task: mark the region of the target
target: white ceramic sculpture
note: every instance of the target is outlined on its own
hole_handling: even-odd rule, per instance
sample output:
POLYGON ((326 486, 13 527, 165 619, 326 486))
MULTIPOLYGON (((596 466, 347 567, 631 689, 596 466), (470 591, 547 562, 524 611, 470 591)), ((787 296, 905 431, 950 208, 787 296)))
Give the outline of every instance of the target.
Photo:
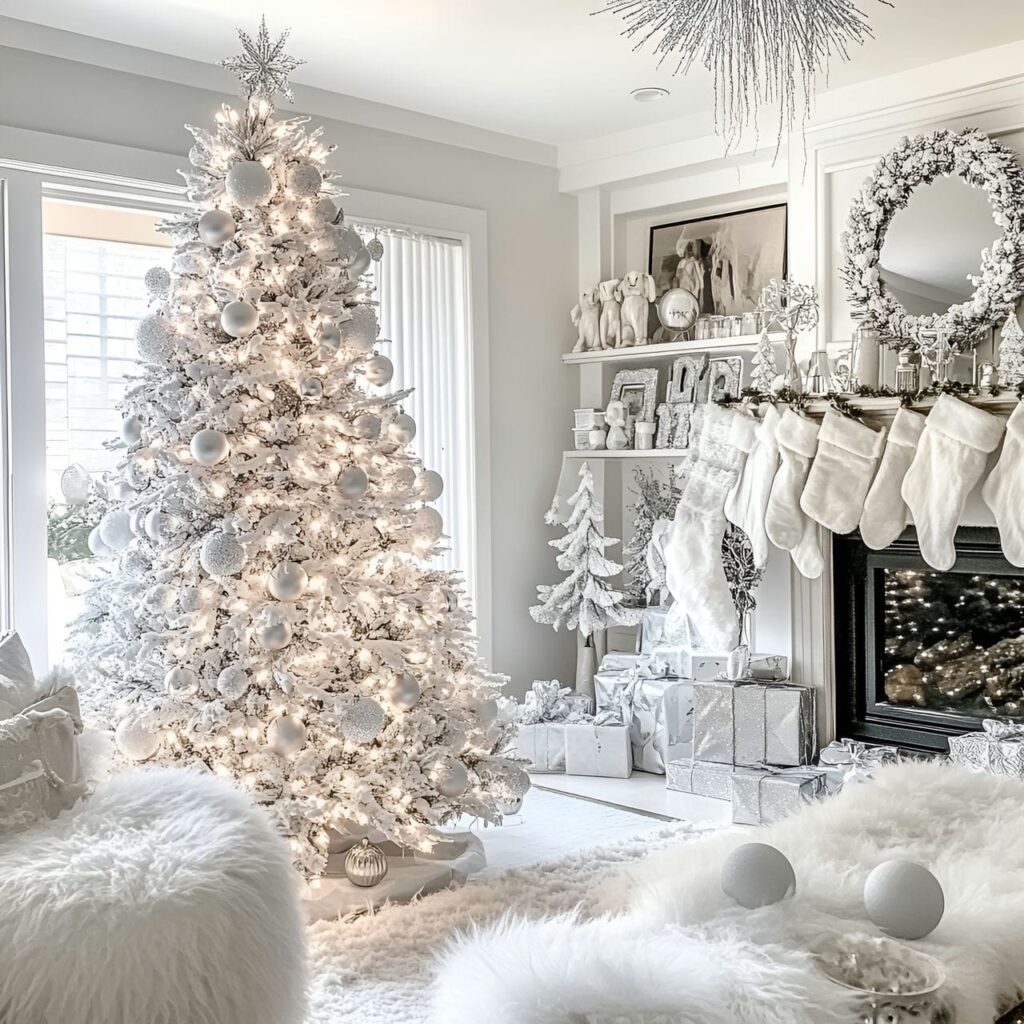
POLYGON ((626 408, 623 402, 617 400, 610 402, 605 413, 605 420, 609 428, 606 440, 606 445, 609 450, 622 450, 628 447, 629 441, 625 429, 627 423, 626 408))
POLYGON ((579 352, 597 350, 604 348, 601 338, 600 327, 600 302, 598 289, 588 289, 581 292, 580 301, 571 312, 572 323, 578 328, 578 339, 572 352, 579 352))
POLYGON ((633 271, 626 274, 622 279, 619 286, 621 297, 621 338, 620 345, 624 347, 646 345, 649 341, 649 307, 656 297, 655 283, 652 276, 638 271, 633 271))
POLYGON ((620 344, 621 336, 621 297, 618 278, 602 282, 599 286, 599 290, 601 302, 600 323, 600 337, 603 348, 615 348, 620 344))

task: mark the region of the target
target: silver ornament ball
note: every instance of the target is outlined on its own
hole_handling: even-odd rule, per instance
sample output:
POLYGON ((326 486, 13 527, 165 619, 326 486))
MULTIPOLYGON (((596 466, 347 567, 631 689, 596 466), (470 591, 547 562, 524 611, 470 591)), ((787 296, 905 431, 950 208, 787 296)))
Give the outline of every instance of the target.
POLYGON ((383 850, 364 837, 360 842, 349 850, 344 861, 344 871, 347 878, 353 885, 364 888, 372 887, 380 883, 388 872, 388 862, 383 850))
POLYGON ((433 542, 439 539, 443 531, 443 519, 440 513, 430 507, 423 507, 416 512, 413 518, 413 527, 416 533, 426 541, 433 542))
POLYGON ((420 494, 423 500, 429 502, 436 501, 443 494, 444 484, 443 479, 440 474, 432 470, 423 470, 420 475, 419 480, 419 488, 420 494))
POLYGON ((219 430, 208 428, 195 433, 190 443, 190 451, 193 458, 201 465, 209 467, 218 464, 228 456, 230 448, 227 436, 219 430))
POLYGON ((349 499, 358 499, 366 493, 368 486, 368 478, 366 473, 361 467, 353 466, 345 469, 339 475, 337 483, 339 490, 343 496, 349 499))
POLYGON ((366 304, 360 304, 351 309, 351 318, 341 323, 341 328, 345 345, 356 353, 368 353, 376 342, 378 325, 374 308, 366 304))
POLYGON ((748 843, 738 847, 729 854, 722 866, 721 885, 725 894, 747 909, 754 909, 779 902, 793 893, 796 887, 796 877, 792 865, 782 852, 772 846, 761 843, 748 843))
POLYGON ((521 810, 523 802, 523 797, 507 800, 500 800, 496 802, 497 811, 504 816, 508 816, 518 814, 521 810))
POLYGON ((864 903, 868 916, 880 930, 898 939, 915 940, 924 938, 938 926, 944 914, 944 894, 940 883, 927 868, 914 862, 903 860, 891 860, 878 865, 868 874, 864 887, 864 903))
POLYGON ((212 576, 231 576, 237 574, 245 566, 247 558, 244 548, 234 535, 221 532, 214 532, 207 536, 201 545, 199 560, 203 569, 212 576))
POLYGON ((417 679, 410 673, 404 673, 393 681, 389 689, 389 698, 393 706, 407 711, 413 708, 418 703, 421 696, 421 687, 417 679))
POLYGON ((375 237, 366 244, 366 247, 371 259, 375 262, 379 262, 383 258, 384 252, 384 245, 376 235, 375 237))
POLYGON ((303 595, 310 580, 306 571, 300 564, 290 561, 286 561, 279 564, 272 569, 268 581, 268 590, 273 597, 281 601, 294 601, 303 595))
POLYGON ((255 635, 258 644, 266 650, 271 651, 280 650, 288 646, 292 638, 292 627, 287 621, 272 621, 263 624, 257 628, 255 635))
POLYGON ((149 561, 143 553, 137 548, 130 548, 123 553, 120 564, 121 572, 134 579, 143 580, 150 576, 151 566, 149 561))
POLYGON ((394 367, 392 361, 386 356, 378 354, 366 360, 363 365, 363 371, 366 381, 373 386, 385 386, 392 380, 394 373, 394 367))
POLYGON ((92 479, 87 470, 79 464, 70 464, 62 473, 60 479, 60 489, 65 502, 70 505, 82 505, 88 501, 92 488, 92 479))
POLYGON ((358 278, 365 274, 370 268, 372 264, 372 258, 368 248, 364 245, 359 248, 348 263, 347 270, 349 274, 352 278, 358 278))
POLYGON ((405 465, 397 465, 391 472, 392 480, 396 488, 405 491, 412 490, 416 483, 416 472, 411 466, 405 465))
POLYGON ((197 692, 199 687, 199 681, 197 673, 189 667, 176 667, 166 673, 164 679, 164 685, 169 694, 173 696, 188 696, 197 692))
POLYGON ((384 710, 377 701, 369 697, 360 697, 344 714, 341 721, 341 731, 346 740, 358 744, 370 743, 379 736, 384 729, 385 719, 384 710))
POLYGON ((116 552, 124 549, 133 539, 130 514, 126 510, 116 509, 105 514, 99 522, 99 535, 104 545, 111 550, 116 552))
POLYGON ((365 249, 363 239, 355 229, 342 221, 336 224, 334 230, 334 246, 339 259, 344 263, 350 266, 361 250, 365 249))
POLYGON ((143 317, 137 324, 135 334, 139 356, 145 362, 152 364, 160 364, 166 362, 176 351, 176 336, 173 326, 168 318, 162 314, 154 313, 143 317))
POLYGON ((162 298, 166 296, 170 289, 172 278, 169 270, 164 267, 152 267, 144 274, 144 285, 151 296, 162 298))
POLYGON ((259 311, 251 304, 243 300, 236 300, 227 304, 221 312, 221 326, 224 332, 233 338, 240 339, 247 338, 255 332, 259 323, 259 311))
POLYGON ((173 540, 181 526, 180 522, 175 516, 157 509, 153 509, 146 514, 144 526, 146 536, 154 543, 161 546, 169 544, 173 540))
POLYGON ((320 199, 316 205, 316 212, 322 221, 331 224, 335 223, 343 218, 343 213, 335 202, 329 197, 325 196, 320 199))
POLYGON ((388 425, 388 434, 390 439, 397 444, 408 444, 415 438, 417 428, 414 417, 403 413, 396 416, 388 425))
POLYGON ((236 223, 228 212, 218 209, 212 209, 203 213, 198 222, 197 230, 200 240, 205 244, 212 247, 219 247, 233 238, 236 232, 236 223))
POLYGON ((318 334, 318 341, 322 354, 328 354, 332 355, 337 353, 340 347, 342 340, 342 333, 339 327, 333 322, 326 322, 321 325, 318 334))
POLYGON ((265 166, 258 161, 247 160, 235 163, 228 172, 225 181, 227 195, 236 205, 243 209, 252 209, 268 200, 273 193, 274 185, 273 178, 265 166))
POLYGON ((182 589, 179 598, 179 602, 181 609, 185 612, 190 613, 196 611, 202 606, 203 600, 203 594, 199 587, 190 586, 182 589))
POLYGON ((120 429, 120 436, 123 442, 129 446, 136 444, 141 440, 142 434, 142 419, 138 416, 131 416, 122 421, 120 429))
POLYGON ((147 590, 143 598, 144 604, 149 611, 160 613, 166 613, 173 608, 177 600, 177 592, 174 587, 167 584, 156 584, 147 590))
POLYGON ((274 719, 268 727, 267 734, 268 744, 273 751, 284 756, 291 756, 299 752, 306 743, 307 731, 305 725, 296 715, 286 714, 274 719))
POLYGON ((301 379, 299 387, 301 397, 309 401, 318 401, 322 398, 324 391, 324 386, 323 382, 319 377, 313 376, 307 376, 301 379))
POLYGON ((439 793, 449 799, 457 799, 464 795, 469 785, 469 776, 468 771, 462 762, 454 759, 447 759, 434 770, 434 781, 439 793))
POLYGON ((381 428, 381 422, 380 417, 372 413, 362 413, 356 417, 352 424, 357 436, 370 440, 375 439, 379 436, 381 428))
POLYGON ((219 694, 227 700, 236 700, 242 697, 249 689, 249 673, 241 666, 236 664, 224 668, 217 676, 216 687, 219 694))
POLYGON ((304 160, 299 160, 288 167, 287 178, 288 187, 294 195, 303 198, 311 198, 317 195, 320 190, 323 178, 320 170, 314 163, 304 160))
POLYGON ((159 748, 160 742, 159 734, 148 727, 138 717, 130 717, 121 720, 115 729, 114 738, 116 746, 121 753, 130 760, 138 762, 147 760, 155 754, 159 748))

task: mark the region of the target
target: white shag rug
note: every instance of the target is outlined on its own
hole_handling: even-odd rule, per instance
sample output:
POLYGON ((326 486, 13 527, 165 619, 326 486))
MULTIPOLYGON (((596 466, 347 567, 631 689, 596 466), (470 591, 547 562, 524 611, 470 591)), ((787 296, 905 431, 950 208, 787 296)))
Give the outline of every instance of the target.
POLYGON ((449 952, 438 977, 434 1020, 448 1024, 562 1024, 569 1021, 662 1020, 693 1024, 848 1024, 857 1018, 844 990, 825 981, 806 951, 820 938, 840 932, 877 933, 866 917, 862 896, 865 877, 875 865, 892 858, 927 864, 943 886, 947 904, 942 922, 930 936, 912 945, 940 959, 948 974, 944 994, 956 1011, 958 1024, 989 1024, 1024 991, 1024 944, 1019 939, 1024 905, 1024 783, 983 775, 939 764, 907 764, 881 769, 871 783, 847 787, 839 796, 810 804, 783 822, 756 831, 735 829, 672 846, 627 869, 618 885, 602 886, 604 917, 584 913, 559 917, 557 898, 546 921, 524 920, 515 907, 509 918, 481 931, 467 933, 449 952), (754 839, 778 846, 792 861, 798 878, 795 897, 755 911, 741 909, 720 891, 720 866, 731 848, 754 839))

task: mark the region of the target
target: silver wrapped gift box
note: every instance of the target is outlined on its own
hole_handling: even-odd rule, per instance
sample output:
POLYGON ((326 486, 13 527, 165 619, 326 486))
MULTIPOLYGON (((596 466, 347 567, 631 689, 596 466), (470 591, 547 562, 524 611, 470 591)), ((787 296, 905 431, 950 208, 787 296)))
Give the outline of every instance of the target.
POLYGON ((691 646, 692 637, 685 620, 670 616, 671 605, 644 609, 641 616, 638 633, 638 652, 646 654, 652 654, 659 648, 679 648, 691 646))
POLYGON ((629 778, 632 771, 632 762, 629 730, 620 725, 601 726, 584 723, 567 725, 565 729, 565 772, 570 775, 594 776, 614 778, 629 778))
POLYGON ((671 790, 722 800, 731 799, 733 770, 731 766, 713 762, 702 762, 689 757, 685 757, 669 762, 667 768, 666 787, 671 790))
POLYGON ((521 758, 528 762, 527 769, 534 772, 551 773, 563 773, 566 767, 566 747, 565 736, 568 725, 555 722, 543 722, 534 724, 520 724, 517 731, 516 739, 511 752, 513 756, 521 758))
POLYGON ((1008 722, 988 719, 983 721, 983 730, 949 738, 949 758, 953 763, 991 774, 1024 778, 1024 727, 1008 722))
POLYGON ((870 746, 862 742, 849 739, 842 739, 832 742, 820 751, 817 764, 825 773, 828 792, 833 795, 838 792, 848 783, 870 780, 874 770, 886 764, 895 764, 901 760, 899 748, 884 745, 870 746))
POLYGON ((732 773, 732 822, 739 824, 757 825, 774 823, 797 810, 805 803, 825 795, 827 791, 825 771, 809 766, 761 770, 749 768, 735 768, 732 773))

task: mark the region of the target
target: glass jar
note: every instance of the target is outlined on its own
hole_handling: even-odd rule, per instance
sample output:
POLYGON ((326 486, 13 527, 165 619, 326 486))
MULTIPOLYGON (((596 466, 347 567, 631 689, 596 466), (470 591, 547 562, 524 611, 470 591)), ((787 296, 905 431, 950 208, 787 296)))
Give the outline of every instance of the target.
POLYGON ((726 332, 726 317, 719 315, 715 315, 710 317, 710 333, 709 338, 715 340, 724 338, 729 336, 726 332))
POLYGON ((698 318, 696 325, 695 334, 695 340, 707 340, 710 336, 709 332, 710 326, 710 322, 707 316, 703 315, 698 318))
POLYGON ((760 315, 755 311, 742 314, 742 336, 753 336, 760 334, 760 315))

